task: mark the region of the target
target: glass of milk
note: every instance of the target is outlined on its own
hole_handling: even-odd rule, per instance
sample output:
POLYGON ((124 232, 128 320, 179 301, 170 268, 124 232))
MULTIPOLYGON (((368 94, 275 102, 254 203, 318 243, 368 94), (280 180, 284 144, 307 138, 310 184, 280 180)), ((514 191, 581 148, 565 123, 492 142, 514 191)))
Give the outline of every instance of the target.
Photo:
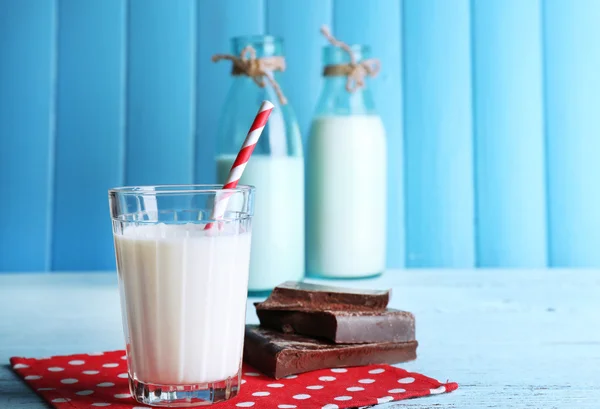
MULTIPOLYGON (((241 178, 241 183, 255 186, 257 207, 253 220, 253 243, 251 253, 249 288, 250 293, 260 293, 272 290, 276 285, 288 280, 296 281, 303 278, 305 269, 304 202, 304 163, 301 138, 297 120, 290 103, 283 104, 270 83, 265 80, 265 86, 260 88, 250 76, 233 73, 232 84, 221 114, 216 156, 217 181, 224 184, 232 164, 256 113, 255 107, 267 98, 275 107, 241 178)), ((238 56, 247 45, 255 49, 257 59, 283 58, 283 42, 280 38, 271 36, 244 36, 232 38, 232 54, 238 56)), ((281 72, 276 71, 271 73, 285 93, 281 72)))
POLYGON ((131 395, 140 403, 155 406, 189 406, 204 405, 226 400, 238 394, 241 383, 240 372, 243 346, 248 276, 249 270, 254 187, 246 186, 223 190, 220 185, 173 185, 116 188, 109 191, 110 210, 112 219, 131 395), (211 220, 215 199, 227 196, 227 208, 223 219, 211 220))
MULTIPOLYGON (((358 278, 381 274, 385 268, 386 208, 386 140, 384 126, 377 112, 368 84, 351 92, 346 89, 347 77, 339 67, 349 64, 350 58, 347 52, 337 47, 327 46, 324 50, 324 82, 307 145, 306 224, 306 267, 308 275, 332 278, 358 278), (341 71, 329 75, 327 71, 341 71)), ((354 45, 352 49, 358 63, 369 58, 370 49, 366 46, 354 45)))

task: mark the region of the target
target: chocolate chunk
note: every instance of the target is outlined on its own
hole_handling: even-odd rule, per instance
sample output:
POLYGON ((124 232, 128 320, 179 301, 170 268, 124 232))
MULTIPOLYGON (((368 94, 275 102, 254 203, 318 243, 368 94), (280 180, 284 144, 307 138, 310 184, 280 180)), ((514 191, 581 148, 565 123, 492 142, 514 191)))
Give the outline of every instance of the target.
POLYGON ((257 304, 257 310, 262 309, 290 310, 305 311, 338 310, 361 310, 365 311, 384 310, 389 302, 390 290, 366 290, 352 289, 328 286, 307 283, 288 281, 276 287, 265 302, 257 304))
POLYGON ((276 331, 252 325, 247 325, 245 330, 244 361, 268 376, 278 379, 289 375, 301 373, 319 369, 350 366, 357 366, 386 363, 391 364, 409 361, 416 359, 417 340, 403 343, 392 342, 357 344, 335 344, 294 334, 286 334, 276 331))
POLYGON ((288 333, 294 333, 325 338, 336 343, 346 343, 350 344, 359 343, 386 342, 406 342, 415 340, 415 322, 413 313, 389 309, 382 311, 365 312, 361 311, 329 311, 313 312, 266 310, 257 310, 257 314, 262 326, 288 333))

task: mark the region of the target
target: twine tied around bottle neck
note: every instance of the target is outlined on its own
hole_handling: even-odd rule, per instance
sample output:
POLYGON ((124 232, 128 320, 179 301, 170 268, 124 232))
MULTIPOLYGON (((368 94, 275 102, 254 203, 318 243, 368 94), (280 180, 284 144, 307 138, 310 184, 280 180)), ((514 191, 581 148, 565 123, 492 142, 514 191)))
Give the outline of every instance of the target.
POLYGON ((241 52, 239 56, 228 54, 217 54, 212 56, 212 61, 217 62, 224 60, 230 60, 233 64, 231 74, 235 76, 244 75, 249 77, 261 88, 265 87, 264 77, 273 88, 281 104, 286 105, 288 101, 273 75, 273 71, 285 71, 286 66, 284 57, 280 56, 263 57, 259 58, 256 57, 256 50, 251 45, 247 45, 241 52))
POLYGON ((323 76, 346 76, 347 78, 345 89, 350 93, 354 93, 358 89, 365 87, 365 77, 376 77, 380 70, 380 61, 377 59, 367 59, 360 62, 357 62, 355 53, 349 45, 335 38, 330 32, 328 27, 324 25, 320 30, 323 35, 333 46, 338 47, 346 52, 350 58, 350 63, 344 64, 340 64, 328 65, 324 67, 323 76))

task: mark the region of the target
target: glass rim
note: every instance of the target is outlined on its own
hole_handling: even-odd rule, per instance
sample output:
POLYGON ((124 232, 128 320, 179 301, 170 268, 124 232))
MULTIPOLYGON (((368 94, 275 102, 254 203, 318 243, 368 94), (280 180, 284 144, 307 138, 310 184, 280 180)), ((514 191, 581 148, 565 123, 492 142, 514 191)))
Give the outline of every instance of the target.
POLYGON ((129 186, 115 187, 108 190, 108 194, 131 195, 152 195, 195 194, 215 194, 219 192, 242 193, 251 192, 255 191, 255 187, 251 185, 243 185, 241 184, 234 188, 223 189, 224 184, 164 184, 162 185, 151 185, 129 186))

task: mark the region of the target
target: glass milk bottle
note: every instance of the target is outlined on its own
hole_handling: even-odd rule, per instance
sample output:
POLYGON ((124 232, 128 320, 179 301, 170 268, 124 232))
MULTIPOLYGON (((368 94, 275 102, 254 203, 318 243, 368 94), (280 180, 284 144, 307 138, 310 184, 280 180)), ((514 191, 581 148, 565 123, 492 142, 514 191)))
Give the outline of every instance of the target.
POLYGON ((250 264, 249 291, 254 293, 268 291, 286 280, 299 280, 303 278, 305 265, 304 232, 304 166, 301 137, 298 124, 292 108, 287 102, 280 88, 281 73, 285 68, 282 39, 270 36, 245 36, 232 39, 233 55, 212 57, 214 61, 225 59, 233 61, 232 77, 233 83, 227 97, 220 120, 216 159, 218 183, 224 183, 237 153, 242 145, 257 110, 263 100, 268 99, 275 105, 268 122, 243 173, 239 183, 256 187, 255 201, 256 205, 253 221, 253 239, 250 264))
POLYGON ((315 117, 313 121, 307 149, 307 242, 307 273, 312 276, 339 278, 353 278, 373 276, 382 273, 385 267, 386 209, 386 143, 384 126, 376 111, 371 92, 364 84, 365 77, 376 73, 379 65, 372 65, 377 60, 368 60, 370 49, 366 46, 349 46, 346 50, 333 45, 324 48, 324 82, 315 117), (352 51, 355 64, 350 64, 352 51))

